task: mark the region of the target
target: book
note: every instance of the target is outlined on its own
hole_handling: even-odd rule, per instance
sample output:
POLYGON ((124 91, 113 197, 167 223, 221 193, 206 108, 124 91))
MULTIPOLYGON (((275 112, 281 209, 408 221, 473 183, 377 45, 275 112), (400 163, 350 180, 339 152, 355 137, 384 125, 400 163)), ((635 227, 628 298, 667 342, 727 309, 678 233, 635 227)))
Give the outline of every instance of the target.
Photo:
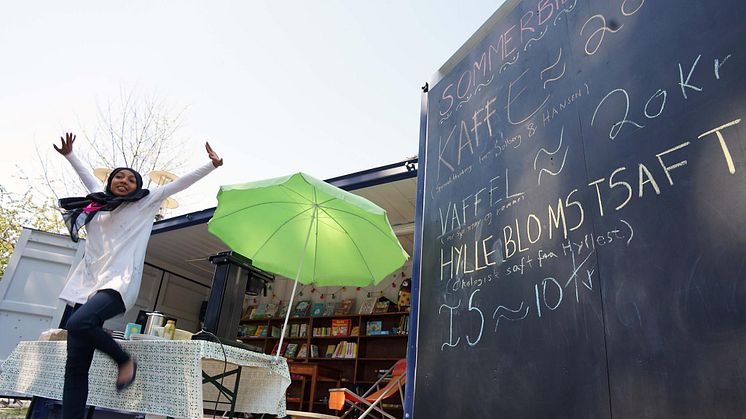
POLYGON ((357 343, 345 341, 341 341, 337 346, 334 351, 332 355, 333 358, 355 358, 357 355, 357 343))
POLYGON ((331 336, 348 336, 349 334, 351 323, 351 319, 332 319, 332 327, 331 336))
MULTIPOLYGON (((277 354, 278 347, 279 345, 279 341, 277 341, 274 346, 271 352, 270 351, 270 355, 274 355, 277 354)), ((287 348, 288 342, 284 342, 282 346, 282 348, 279 352, 279 354, 283 354, 287 348)))
POLYGON ((268 303, 266 306, 265 317, 268 318, 274 318, 276 315, 278 309, 278 305, 275 303, 268 303))
POLYGON ((357 354, 357 343, 351 342, 343 341, 341 350, 339 352, 337 357, 342 358, 355 358, 357 354))
POLYGON ((273 325, 272 327, 271 325, 271 337, 279 338, 281 333, 281 328, 273 325))
POLYGON ((244 336, 254 336, 256 335, 256 331, 258 327, 258 325, 254 324, 247 324, 246 326, 245 324, 245 329, 244 336))
POLYGON ((389 309, 390 302, 391 301, 384 297, 381 297, 376 303, 373 312, 376 313, 387 313, 389 309))
POLYGON ((308 316, 310 309, 311 306, 310 301, 306 300, 302 300, 304 301, 298 301, 298 302, 295 307, 292 314, 293 317, 303 317, 308 316))
POLYGON ((310 315, 315 317, 320 316, 322 316, 324 312, 324 303, 314 303, 310 315))
POLYGON ((334 302, 327 302, 325 305, 324 314, 322 315, 327 316, 333 316, 335 311, 336 303, 334 302))
POLYGON ((319 356, 319 348, 317 345, 313 344, 311 345, 310 356, 312 358, 318 358, 319 356))
POLYGON ((288 309, 287 303, 283 301, 280 301, 276 315, 276 317, 280 318, 284 318, 286 316, 288 309))
POLYGON ((378 320, 379 321, 368 321, 366 327, 366 334, 369 335, 373 335, 380 334, 382 327, 382 321, 378 320))
POLYGON ((267 303, 262 303, 257 306, 257 307, 252 318, 253 319, 261 319, 266 317, 266 315, 267 303))
POLYGON ((375 307, 376 302, 376 298, 374 297, 368 297, 363 300, 360 306, 359 313, 360 314, 371 314, 373 311, 375 307))
POLYGON ((401 334, 408 334, 409 330, 409 315, 404 315, 400 320, 400 321, 396 329, 396 333, 401 334))
POLYGON ((254 336, 266 336, 266 329, 265 331, 266 326, 264 325, 257 325, 257 327, 255 331, 254 336))
POLYGON ((337 345, 333 344, 329 344, 326 348, 326 351, 324 357, 326 358, 330 358, 334 355, 336 348, 337 345))
POLYGON ((297 357, 300 358, 306 358, 308 355, 308 345, 305 343, 303 343, 300 348, 300 349, 297 354, 297 357))
POLYGON ((295 357, 298 348, 298 344, 296 343, 288 343, 284 356, 287 358, 290 358, 295 357))
POLYGON ((253 305, 248 305, 244 310, 242 315, 241 320, 247 320, 251 319, 254 314, 256 310, 257 306, 253 305))
POLYGON ((313 336, 321 337, 330 336, 331 328, 329 327, 319 327, 313 329, 313 336))
POLYGON ((303 323, 299 325, 299 337, 307 337, 308 329, 308 325, 305 323, 303 323))
POLYGON ((343 351, 345 347, 346 343, 345 341, 341 341, 340 343, 336 345, 335 349, 332 355, 332 358, 340 358, 343 351))
POLYGON ((290 325, 290 337, 299 337, 299 324, 295 323, 294 323, 290 325))
POLYGON ((346 299, 342 301, 335 307, 334 316, 342 316, 351 314, 352 308, 354 304, 354 299, 346 299))
POLYGON ((350 334, 350 336, 359 336, 359 326, 356 326, 352 327, 350 334))
MULTIPOLYGON (((242 302, 241 311, 241 319, 245 319, 248 313, 249 307, 251 307, 252 306, 251 301, 251 297, 248 295, 244 294, 242 302)), ((208 302, 203 303, 206 305, 207 303, 208 302)))

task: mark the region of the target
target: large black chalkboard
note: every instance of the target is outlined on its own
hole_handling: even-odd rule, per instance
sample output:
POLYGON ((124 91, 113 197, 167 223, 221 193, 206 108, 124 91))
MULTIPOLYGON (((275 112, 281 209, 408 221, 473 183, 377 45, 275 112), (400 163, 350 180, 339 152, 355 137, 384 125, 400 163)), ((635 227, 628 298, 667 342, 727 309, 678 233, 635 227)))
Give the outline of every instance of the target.
POLYGON ((413 417, 417 418, 661 418, 742 417, 746 409, 746 122, 746 27, 746 2, 734 0, 719 2, 668 0, 528 0, 507 2, 484 34, 447 68, 427 94, 427 131, 420 148, 419 289, 413 417))

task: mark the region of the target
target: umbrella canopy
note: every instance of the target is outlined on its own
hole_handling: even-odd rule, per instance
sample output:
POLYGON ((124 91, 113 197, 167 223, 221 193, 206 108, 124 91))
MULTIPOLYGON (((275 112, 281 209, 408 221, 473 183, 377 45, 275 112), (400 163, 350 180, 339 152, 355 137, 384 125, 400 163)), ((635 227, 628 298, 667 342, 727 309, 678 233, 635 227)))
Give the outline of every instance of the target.
POLYGON ((408 257, 392 230, 385 211, 369 201, 302 173, 289 176, 242 184, 222 186, 218 194, 218 205, 207 228, 233 250, 251 259, 253 264, 258 268, 295 279, 278 346, 278 359, 298 282, 323 286, 336 285, 365 286, 377 283, 404 263, 408 257))
POLYGON ((314 283, 318 286, 366 286, 376 283, 404 264, 408 257, 395 235, 388 221, 386 211, 364 198, 350 193, 303 173, 298 173, 290 176, 234 185, 222 186, 218 194, 218 205, 207 229, 219 238, 233 250, 251 259, 253 264, 259 268, 294 279, 304 284, 314 283))

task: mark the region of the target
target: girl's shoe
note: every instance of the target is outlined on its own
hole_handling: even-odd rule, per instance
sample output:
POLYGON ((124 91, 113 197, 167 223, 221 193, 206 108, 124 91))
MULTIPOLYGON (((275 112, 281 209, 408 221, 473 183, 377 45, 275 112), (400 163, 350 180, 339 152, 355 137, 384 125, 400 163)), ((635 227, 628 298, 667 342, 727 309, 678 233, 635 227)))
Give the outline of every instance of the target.
POLYGON ((122 391, 129 387, 134 381, 136 377, 137 367, 137 363, 133 361, 133 370, 132 375, 130 379, 126 381, 121 383, 117 383, 116 386, 117 391, 122 391))

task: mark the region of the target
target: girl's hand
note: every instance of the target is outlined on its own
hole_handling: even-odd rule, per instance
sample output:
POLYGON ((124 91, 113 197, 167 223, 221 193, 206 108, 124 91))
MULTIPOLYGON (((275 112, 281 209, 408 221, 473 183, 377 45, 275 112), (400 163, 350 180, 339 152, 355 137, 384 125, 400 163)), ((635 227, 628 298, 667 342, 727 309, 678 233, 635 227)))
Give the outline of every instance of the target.
POLYGON ((69 155, 73 150, 73 144, 76 138, 75 134, 70 133, 66 133, 65 139, 61 137, 61 147, 57 147, 55 143, 53 145, 56 151, 63 155, 69 155))
POLYGON ((214 167, 219 167, 223 165, 223 159, 219 157, 211 147, 207 141, 205 145, 208 156, 212 162, 214 167))

